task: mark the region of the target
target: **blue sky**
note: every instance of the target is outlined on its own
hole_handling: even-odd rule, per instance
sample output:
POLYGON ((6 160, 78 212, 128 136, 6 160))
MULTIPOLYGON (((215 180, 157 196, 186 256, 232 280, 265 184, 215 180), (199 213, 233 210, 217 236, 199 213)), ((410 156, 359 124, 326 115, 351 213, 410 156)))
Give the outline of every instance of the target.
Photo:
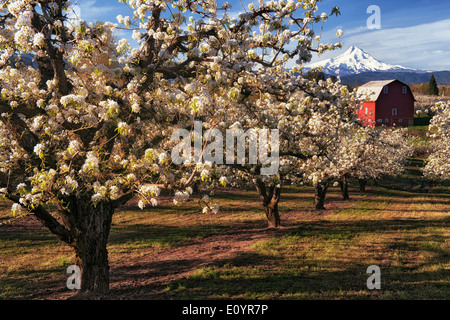
MULTIPOLYGON (((313 62, 339 55, 352 45, 356 45, 376 58, 390 64, 398 64, 405 67, 426 70, 450 70, 450 0, 384 0, 380 1, 372 0, 323 0, 318 4, 319 13, 324 12, 329 13, 334 6, 339 6, 342 15, 337 17, 333 16, 325 24, 321 41, 325 43, 338 41, 335 35, 339 28, 345 32, 342 38, 343 48, 313 58, 313 62), (381 12, 381 28, 377 30, 371 30, 367 28, 367 19, 372 15, 365 12, 370 5, 377 5, 381 12)), ((115 17, 120 14, 124 15, 130 15, 129 8, 115 0, 78 0, 78 4, 82 18, 88 21, 100 20, 116 22, 115 17)), ((233 6, 232 10, 236 15, 239 11, 243 11, 241 3, 246 7, 251 2, 258 3, 258 1, 240 0, 227 0, 233 6)), ((221 3, 225 1, 217 1, 221 3)))

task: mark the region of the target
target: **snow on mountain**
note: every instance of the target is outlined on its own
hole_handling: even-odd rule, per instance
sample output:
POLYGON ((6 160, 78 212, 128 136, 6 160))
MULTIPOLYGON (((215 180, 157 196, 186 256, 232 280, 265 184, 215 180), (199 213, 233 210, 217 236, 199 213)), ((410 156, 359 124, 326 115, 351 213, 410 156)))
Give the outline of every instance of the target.
POLYGON ((352 46, 342 54, 334 58, 328 59, 304 66, 308 69, 316 68, 322 65, 322 72, 329 75, 342 76, 362 73, 367 72, 385 71, 392 72, 404 72, 417 71, 419 70, 410 69, 397 65, 392 65, 379 61, 361 49, 355 46, 352 46))

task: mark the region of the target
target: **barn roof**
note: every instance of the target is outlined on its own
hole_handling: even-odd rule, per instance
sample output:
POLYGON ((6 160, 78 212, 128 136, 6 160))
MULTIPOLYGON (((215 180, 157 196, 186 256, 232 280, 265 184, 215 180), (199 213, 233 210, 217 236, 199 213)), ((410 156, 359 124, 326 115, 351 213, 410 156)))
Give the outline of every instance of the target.
POLYGON ((392 80, 372 81, 367 83, 363 85, 358 88, 357 93, 359 96, 363 97, 367 96, 368 101, 376 101, 382 91, 384 86, 388 85, 393 82, 399 80, 393 79, 392 80))

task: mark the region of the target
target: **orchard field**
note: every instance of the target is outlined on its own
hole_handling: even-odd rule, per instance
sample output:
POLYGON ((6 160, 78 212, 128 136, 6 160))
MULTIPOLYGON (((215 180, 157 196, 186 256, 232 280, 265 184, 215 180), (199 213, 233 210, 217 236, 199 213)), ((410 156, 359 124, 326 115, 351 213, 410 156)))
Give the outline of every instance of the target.
MULTIPOLYGON (((393 299, 449 299, 450 271, 449 241, 450 237, 450 184, 445 182, 428 185, 420 172, 421 159, 411 159, 406 171, 396 178, 387 178, 367 187, 366 192, 359 192, 356 185, 350 185, 350 200, 343 201, 338 187, 332 188, 326 202, 326 210, 314 210, 314 189, 310 187, 285 187, 280 205, 281 228, 268 229, 257 192, 225 188, 218 190, 214 197, 222 208, 218 214, 203 214, 195 198, 176 208, 167 196, 158 207, 142 210, 137 207, 137 201, 132 200, 118 210, 114 216, 108 247, 110 263, 111 291, 106 299, 393 299), (367 277, 366 270, 369 265, 378 265, 381 270, 381 290, 369 290, 366 285, 367 277)), ((70 248, 62 244, 32 217, 32 215, 0 226, 0 299, 68 299, 74 294, 66 286, 66 268, 74 262, 74 254, 70 248)), ((11 219, 10 203, 5 200, 1 204, 1 222, 11 219)))

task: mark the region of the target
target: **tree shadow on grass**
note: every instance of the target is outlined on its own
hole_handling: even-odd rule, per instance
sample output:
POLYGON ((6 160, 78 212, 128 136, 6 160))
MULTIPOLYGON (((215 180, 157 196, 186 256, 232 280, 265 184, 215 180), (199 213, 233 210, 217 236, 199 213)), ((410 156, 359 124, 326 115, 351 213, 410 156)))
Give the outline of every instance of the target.
POLYGON ((67 288, 66 283, 67 279, 70 275, 66 274, 67 266, 62 266, 43 269, 32 269, 19 271, 15 271, 14 274, 9 273, 0 278, 0 299, 19 300, 46 299, 59 294, 64 294, 69 295, 73 293, 67 288))
POLYGON ((411 270, 399 268, 392 269, 381 265, 381 290, 369 290, 367 286, 367 280, 370 274, 366 274, 367 265, 355 265, 338 271, 304 272, 287 273, 283 272, 279 273, 275 272, 269 273, 265 276, 229 277, 223 277, 220 272, 204 278, 197 277, 179 280, 171 284, 166 293, 159 297, 165 299, 209 299, 232 298, 259 299, 296 299, 300 300, 307 299, 331 300, 338 299, 405 299, 409 300, 424 299, 448 299, 450 295, 446 289, 450 283, 442 281, 446 276, 448 280, 449 273, 443 270, 411 273, 411 270))
MULTIPOLYGON (((379 265, 382 271, 382 290, 369 290, 365 284, 369 275, 365 273, 368 265, 356 259, 346 261, 337 259, 328 261, 315 260, 302 255, 293 256, 280 254, 280 256, 266 255, 255 252, 241 255, 214 265, 208 268, 203 268, 188 278, 178 280, 170 284, 165 292, 160 294, 160 298, 179 299, 218 299, 222 298, 273 299, 450 299, 450 293, 447 289, 450 284, 450 271, 448 267, 450 260, 449 252, 445 245, 447 238, 443 235, 423 235, 419 234, 410 239, 400 239, 387 247, 387 251, 395 251, 405 255, 419 251, 431 253, 422 261, 395 260, 389 261, 380 260, 379 265), (441 245, 427 245, 431 242, 441 245)), ((409 230, 419 230, 425 227, 442 227, 446 225, 442 220, 418 221, 393 220, 388 223, 380 221, 342 222, 316 221, 287 232, 289 237, 295 236, 301 239, 308 237, 322 237, 325 241, 350 240, 361 233, 371 232, 393 232, 409 230)))
POLYGON ((433 190, 423 189, 425 190, 414 190, 406 189, 399 187, 384 185, 373 189, 369 191, 372 195, 386 196, 390 196, 400 198, 410 198, 420 196, 441 198, 445 199, 449 199, 450 195, 450 190, 446 189, 442 187, 433 187, 433 190))
POLYGON ((174 245, 195 238, 202 238, 230 228, 229 226, 219 225, 218 224, 202 226, 182 227, 171 226, 152 224, 137 224, 130 226, 114 226, 110 235, 108 243, 109 246, 117 245, 121 245, 129 243, 138 242, 143 245, 147 244, 148 245, 156 244, 161 245, 174 245))

